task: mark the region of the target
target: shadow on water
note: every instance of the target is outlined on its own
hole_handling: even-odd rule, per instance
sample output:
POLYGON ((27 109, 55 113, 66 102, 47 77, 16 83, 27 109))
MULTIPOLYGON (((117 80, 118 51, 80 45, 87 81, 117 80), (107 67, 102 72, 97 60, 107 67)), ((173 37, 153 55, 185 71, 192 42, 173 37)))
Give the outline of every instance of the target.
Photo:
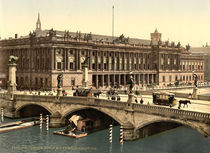
MULTIPOLYGON (((110 145, 109 138, 109 129, 107 129, 93 133, 85 137, 78 139, 71 138, 57 135, 52 135, 53 131, 58 130, 58 128, 51 128, 47 132, 44 124, 40 133, 39 126, 14 131, 6 133, 1 133, 0 140, 0 153, 53 153, 57 152, 62 153, 126 153, 130 152, 135 153, 210 153, 210 138, 205 138, 196 131, 190 128, 183 126, 167 131, 145 138, 130 142, 125 142, 121 146, 119 140, 120 131, 119 126, 113 127, 113 141, 110 145)), ((4 119, 8 122, 15 120, 8 119, 4 119)))

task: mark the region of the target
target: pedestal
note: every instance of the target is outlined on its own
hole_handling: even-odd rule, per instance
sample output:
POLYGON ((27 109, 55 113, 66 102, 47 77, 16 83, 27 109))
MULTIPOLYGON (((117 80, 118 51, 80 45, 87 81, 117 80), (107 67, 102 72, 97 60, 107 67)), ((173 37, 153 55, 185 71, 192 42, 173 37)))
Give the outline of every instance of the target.
POLYGON ((128 104, 135 103, 135 97, 134 93, 129 93, 128 96, 128 101, 127 102, 128 104))
POLYGON ((62 96, 62 88, 58 88, 57 91, 57 96, 62 96))
POLYGON ((7 65, 9 66, 9 74, 8 89, 8 93, 10 94, 14 94, 16 90, 16 68, 17 64, 11 64, 7 65))
POLYGON ((193 99, 197 99, 198 97, 198 88, 196 86, 194 89, 193 87, 193 92, 192 97, 193 99))
POLYGON ((133 111, 133 103, 135 103, 135 97, 134 93, 130 93, 129 92, 128 97, 127 105, 125 109, 127 111, 133 111))
POLYGON ((89 86, 88 85, 88 65, 86 64, 82 64, 83 72, 82 86, 85 87, 89 86))

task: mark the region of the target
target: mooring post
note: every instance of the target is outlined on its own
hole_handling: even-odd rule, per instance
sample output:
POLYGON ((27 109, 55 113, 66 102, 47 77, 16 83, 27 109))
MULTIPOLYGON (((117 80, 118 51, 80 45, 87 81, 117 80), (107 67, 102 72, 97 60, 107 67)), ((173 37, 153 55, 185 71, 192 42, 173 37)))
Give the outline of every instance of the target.
POLYGON ((123 126, 120 126, 120 144, 123 144, 123 126))
POLYGON ((43 120, 42 115, 41 113, 40 115, 40 129, 42 129, 43 120))
POLYGON ((46 129, 48 132, 49 128, 49 115, 46 115, 46 129))
POLYGON ((109 133, 109 142, 112 143, 112 126, 113 128, 112 124, 110 124, 109 133))
POLYGON ((5 121, 4 120, 4 111, 2 107, 1 109, 1 122, 5 121))

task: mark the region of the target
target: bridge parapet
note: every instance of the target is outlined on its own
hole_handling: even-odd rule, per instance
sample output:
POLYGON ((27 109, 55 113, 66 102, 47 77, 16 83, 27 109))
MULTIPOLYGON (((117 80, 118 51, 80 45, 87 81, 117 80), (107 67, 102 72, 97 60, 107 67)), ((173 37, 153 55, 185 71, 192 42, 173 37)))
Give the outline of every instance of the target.
POLYGON ((95 98, 79 97, 61 97, 61 103, 71 103, 85 105, 93 106, 106 107, 119 108, 117 109, 122 108, 123 108, 127 105, 126 104, 125 102, 120 102, 112 100, 101 99, 95 98))
POLYGON ((181 110, 170 108, 161 107, 157 106, 153 106, 137 104, 133 104, 134 111, 137 111, 142 112, 147 114, 151 114, 163 116, 174 118, 176 118, 184 120, 192 120, 201 122, 206 123, 210 123, 210 114, 206 113, 198 112, 189 111, 185 110, 181 110))
POLYGON ((20 94, 16 94, 14 97, 16 101, 24 101, 33 102, 31 101, 36 102, 41 102, 39 101, 46 102, 53 102, 57 101, 57 97, 55 96, 51 96, 37 95, 28 95, 20 94))

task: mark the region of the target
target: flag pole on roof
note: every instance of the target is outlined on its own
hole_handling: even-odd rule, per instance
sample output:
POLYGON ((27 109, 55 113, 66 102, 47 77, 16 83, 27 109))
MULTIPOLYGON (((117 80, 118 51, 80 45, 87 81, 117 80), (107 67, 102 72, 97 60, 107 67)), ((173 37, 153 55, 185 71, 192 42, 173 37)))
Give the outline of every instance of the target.
POLYGON ((112 11, 112 41, 114 44, 114 4, 113 2, 112 11))

